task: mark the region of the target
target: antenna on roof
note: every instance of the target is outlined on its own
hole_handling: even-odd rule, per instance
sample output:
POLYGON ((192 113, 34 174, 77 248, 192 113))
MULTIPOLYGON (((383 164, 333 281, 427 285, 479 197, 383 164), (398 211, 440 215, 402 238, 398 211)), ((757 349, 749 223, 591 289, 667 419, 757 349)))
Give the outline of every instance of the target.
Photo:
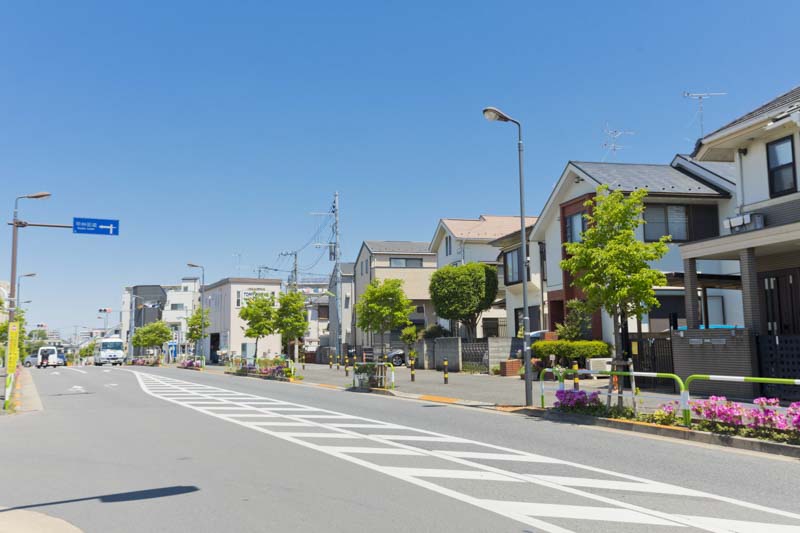
POLYGON ((611 129, 607 122, 603 131, 607 137, 607 140, 601 146, 607 150, 602 160, 604 162, 610 153, 612 155, 612 159, 616 157, 616 152, 627 147, 625 146, 617 144, 618 138, 623 135, 635 135, 634 131, 611 129))
POLYGON ((725 92, 693 93, 684 90, 683 97, 687 98, 696 99, 698 102, 698 110, 697 112, 699 116, 700 126, 700 138, 704 137, 704 120, 703 115, 704 111, 703 106, 703 100, 713 97, 718 96, 723 96, 728 94, 725 92))

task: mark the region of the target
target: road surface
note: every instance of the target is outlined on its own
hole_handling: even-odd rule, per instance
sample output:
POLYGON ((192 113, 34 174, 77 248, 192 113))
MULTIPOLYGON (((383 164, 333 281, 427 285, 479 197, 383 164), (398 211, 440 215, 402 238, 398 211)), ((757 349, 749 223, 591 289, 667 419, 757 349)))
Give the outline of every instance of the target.
POLYGON ((0 418, 0 434, 5 448, 0 507, 45 513, 89 532, 188 531, 197 532, 301 531, 578 532, 767 531, 800 533, 800 461, 605 429, 545 421, 516 415, 299 385, 171 369, 86 367, 32 370, 44 411, 0 418))

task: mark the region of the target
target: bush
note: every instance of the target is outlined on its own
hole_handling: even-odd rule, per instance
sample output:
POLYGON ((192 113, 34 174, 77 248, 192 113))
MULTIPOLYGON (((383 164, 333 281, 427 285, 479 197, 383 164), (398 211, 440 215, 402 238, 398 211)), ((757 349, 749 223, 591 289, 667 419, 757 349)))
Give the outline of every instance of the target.
POLYGON ((602 358, 611 357, 612 350, 610 345, 602 341, 568 341, 564 340, 548 341, 544 340, 536 342, 532 345, 532 350, 535 357, 541 360, 544 365, 550 365, 549 356, 553 353, 556 357, 556 361, 563 366, 569 365, 572 360, 578 360, 581 365, 585 367, 585 360, 592 358, 602 358))
POLYGON ((499 375, 500 373, 500 367, 499 365, 495 365, 491 367, 491 374, 494 375, 499 375))
POLYGON ((434 324, 427 327, 422 333, 422 337, 425 339, 433 339, 441 337, 447 337, 451 336, 451 332, 445 328, 438 324, 434 324))

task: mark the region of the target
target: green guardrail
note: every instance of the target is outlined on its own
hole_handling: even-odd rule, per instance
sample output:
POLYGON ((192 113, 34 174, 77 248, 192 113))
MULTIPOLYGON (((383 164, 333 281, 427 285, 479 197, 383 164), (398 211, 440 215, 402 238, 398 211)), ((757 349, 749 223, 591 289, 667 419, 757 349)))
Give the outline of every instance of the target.
POLYGON ((713 375, 699 374, 693 374, 686 378, 685 383, 687 403, 686 401, 687 408, 683 412, 683 422, 688 426, 691 422, 691 412, 688 406, 689 388, 690 384, 696 381, 716 381, 746 383, 771 384, 780 385, 800 385, 800 379, 739 376, 713 375))

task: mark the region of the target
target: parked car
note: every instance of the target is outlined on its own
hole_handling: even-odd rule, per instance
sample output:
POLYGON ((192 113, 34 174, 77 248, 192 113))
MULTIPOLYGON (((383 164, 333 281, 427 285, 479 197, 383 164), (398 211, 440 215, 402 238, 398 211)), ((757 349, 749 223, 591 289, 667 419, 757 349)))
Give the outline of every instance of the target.
POLYGON ((26 367, 30 368, 31 366, 38 365, 38 355, 37 353, 33 353, 26 357, 23 361, 23 366, 26 367))

